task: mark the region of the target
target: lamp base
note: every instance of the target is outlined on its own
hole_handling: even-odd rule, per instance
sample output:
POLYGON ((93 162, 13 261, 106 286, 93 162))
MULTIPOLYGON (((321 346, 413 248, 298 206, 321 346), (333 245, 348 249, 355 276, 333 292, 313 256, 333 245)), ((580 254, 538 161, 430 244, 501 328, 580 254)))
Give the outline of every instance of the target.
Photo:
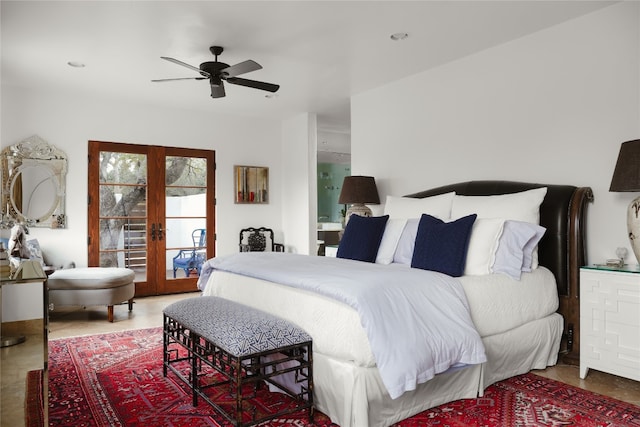
POLYGON ((366 217, 372 217, 372 212, 370 208, 363 204, 353 204, 347 209, 345 216, 345 228, 347 224, 351 215, 356 215, 366 217))
POLYGON ((627 215, 627 223, 628 235, 632 249, 639 264, 640 264, 640 216, 639 218, 640 210, 640 197, 636 197, 630 204, 628 208, 627 215))

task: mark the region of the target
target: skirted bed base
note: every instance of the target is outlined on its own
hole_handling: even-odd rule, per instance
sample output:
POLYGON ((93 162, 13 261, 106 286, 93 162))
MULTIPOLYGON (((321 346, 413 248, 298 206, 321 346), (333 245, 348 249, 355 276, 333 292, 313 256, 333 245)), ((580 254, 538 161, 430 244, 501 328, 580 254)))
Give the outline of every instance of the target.
MULTIPOLYGON (((535 369, 543 369, 556 363, 560 346, 563 324, 562 316, 556 313, 499 334, 482 337, 488 361, 484 364, 464 367, 443 373, 396 399, 391 399, 375 366, 362 366, 351 360, 322 353, 314 345, 314 391, 316 407, 342 427, 355 426, 387 426, 427 409, 450 401, 481 396, 485 388, 494 382, 535 369)), ((297 315, 294 301, 303 302, 307 292, 292 289, 258 279, 240 276, 225 272, 213 272, 204 294, 210 296, 217 296, 272 313, 296 323, 297 315)))
POLYGON ((358 367, 349 362, 337 360, 314 352, 314 369, 316 404, 317 408, 331 417, 332 421, 342 426, 388 426, 425 410, 452 401, 481 396, 485 387, 493 383, 535 369, 543 369, 556 363, 562 328, 562 319, 560 315, 554 314, 511 331, 483 339, 489 362, 444 373, 393 400, 389 396, 375 367, 358 367), (503 350, 509 348, 509 353, 503 350))

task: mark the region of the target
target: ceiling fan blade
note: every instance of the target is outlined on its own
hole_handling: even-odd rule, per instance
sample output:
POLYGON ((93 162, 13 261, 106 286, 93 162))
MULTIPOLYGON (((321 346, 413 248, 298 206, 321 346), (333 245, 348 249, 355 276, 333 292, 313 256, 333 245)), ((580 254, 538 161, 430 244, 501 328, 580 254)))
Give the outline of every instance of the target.
POLYGON ((231 77, 226 79, 227 82, 238 85, 249 87, 266 91, 271 92, 275 92, 279 89, 280 85, 258 81, 235 77, 231 77))
POLYGON ((161 57, 161 59, 163 59, 181 66, 188 68, 201 74, 206 77, 210 77, 209 73, 203 71, 197 67, 191 65, 173 58, 167 57, 161 57))
POLYGON ((211 84, 211 97, 214 98, 218 98, 225 97, 226 93, 225 92, 224 86, 222 80, 219 85, 211 84))
POLYGON ((222 73, 227 77, 233 77, 250 72, 262 69, 262 66, 256 62, 252 60, 247 60, 242 62, 228 67, 221 70, 222 73))
POLYGON ((150 81, 152 82, 164 82, 182 80, 204 80, 208 78, 204 77, 188 77, 186 78, 178 78, 158 79, 154 79, 150 81))

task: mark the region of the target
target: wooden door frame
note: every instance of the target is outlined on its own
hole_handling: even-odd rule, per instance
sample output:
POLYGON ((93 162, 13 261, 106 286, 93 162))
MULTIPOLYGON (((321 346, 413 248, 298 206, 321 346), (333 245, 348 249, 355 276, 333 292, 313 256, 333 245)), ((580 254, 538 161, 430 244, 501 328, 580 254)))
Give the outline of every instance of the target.
MULTIPOLYGON (((89 140, 88 145, 88 223, 87 228, 88 260, 89 266, 99 266, 100 260, 100 217, 99 194, 91 195, 100 187, 99 168, 91 168, 93 158, 96 163, 100 152, 105 151, 138 154, 143 154, 147 156, 147 175, 152 172, 156 174, 147 184, 147 236, 151 235, 151 223, 158 223, 159 217, 165 223, 165 206, 164 191, 165 173, 164 160, 166 156, 203 157, 207 159, 207 188, 206 197, 207 213, 206 224, 207 232, 206 236, 207 258, 215 257, 215 212, 215 151, 211 150, 132 144, 89 140), (150 206, 154 206, 155 210, 151 212, 150 206), (93 203, 93 199, 97 199, 98 203, 93 203)), ((136 283, 136 296, 157 295, 159 287, 165 293, 184 292, 197 290, 194 278, 176 279, 171 280, 172 285, 171 291, 167 292, 166 286, 159 286, 159 280, 166 285, 166 268, 151 270, 148 265, 165 265, 166 250, 163 242, 160 249, 157 245, 150 245, 147 240, 147 276, 146 281, 136 283)))

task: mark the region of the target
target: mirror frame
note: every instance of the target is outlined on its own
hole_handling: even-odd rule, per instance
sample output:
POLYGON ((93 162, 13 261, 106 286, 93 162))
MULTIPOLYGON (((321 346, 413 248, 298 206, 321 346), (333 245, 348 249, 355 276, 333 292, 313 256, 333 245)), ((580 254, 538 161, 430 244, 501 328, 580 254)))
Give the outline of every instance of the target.
POLYGON ((8 228, 17 222, 31 227, 66 228, 65 198, 66 190, 67 157, 65 153, 38 136, 35 135, 14 145, 4 148, 0 153, 2 193, 1 199, 2 203, 2 216, 0 224, 3 228, 8 228), (17 177, 29 168, 41 166, 45 168, 57 190, 52 204, 46 212, 40 218, 29 218, 23 214, 12 196, 16 186, 17 177))

